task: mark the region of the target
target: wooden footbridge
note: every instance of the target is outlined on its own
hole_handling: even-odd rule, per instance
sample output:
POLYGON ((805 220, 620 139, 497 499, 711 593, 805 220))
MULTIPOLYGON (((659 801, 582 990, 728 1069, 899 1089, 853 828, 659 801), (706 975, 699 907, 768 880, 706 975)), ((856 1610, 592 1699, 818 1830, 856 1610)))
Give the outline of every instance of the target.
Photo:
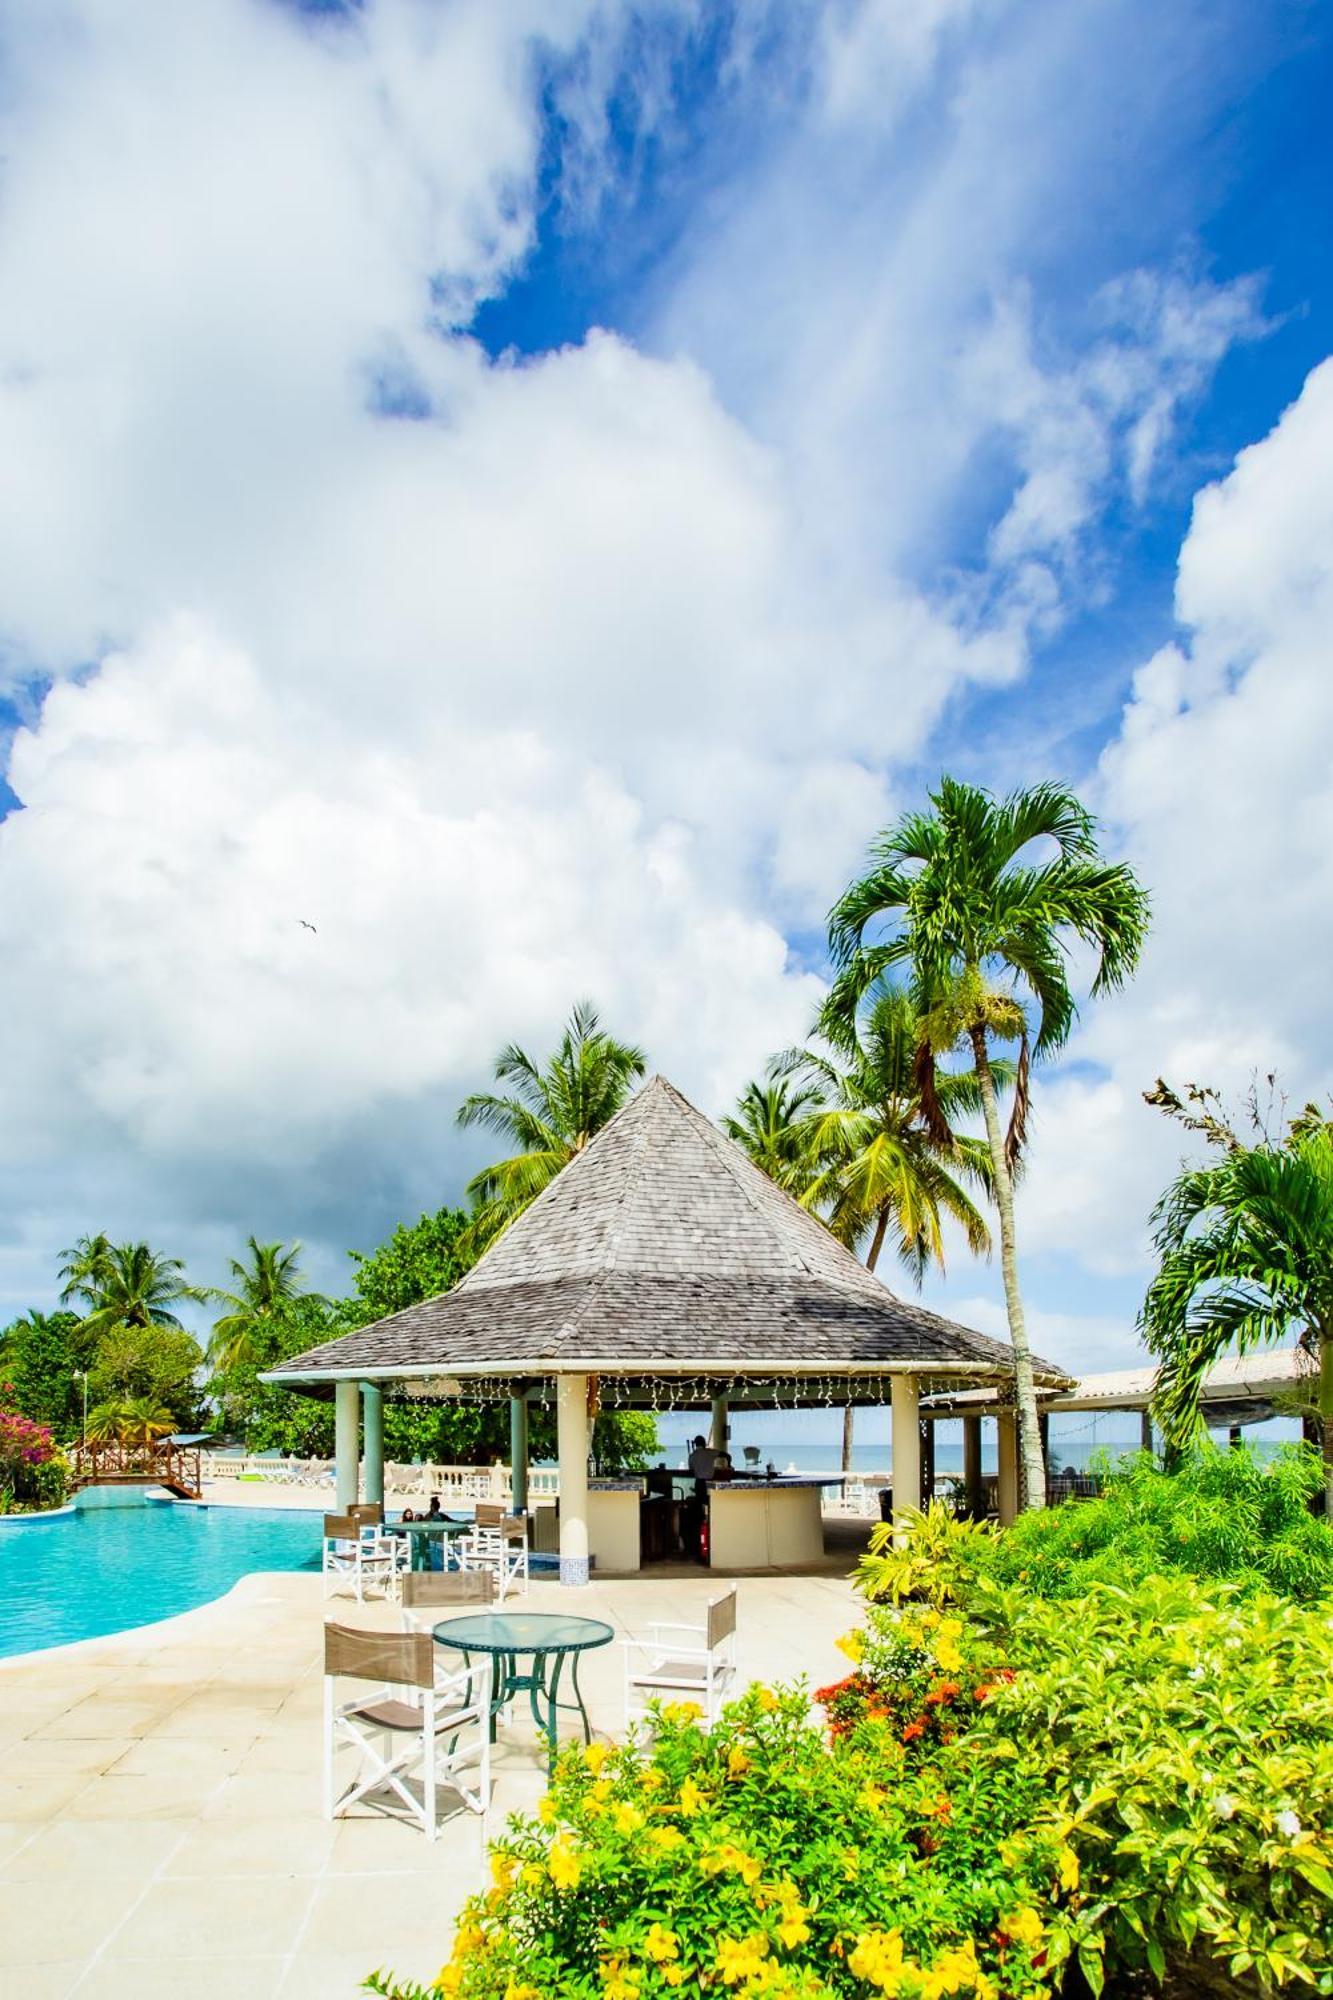
POLYGON ((68 1488, 73 1492, 89 1486, 129 1485, 160 1486, 179 1498, 199 1501, 202 1496, 200 1450, 163 1441, 146 1444, 110 1443, 75 1447, 70 1456, 72 1470, 68 1488))

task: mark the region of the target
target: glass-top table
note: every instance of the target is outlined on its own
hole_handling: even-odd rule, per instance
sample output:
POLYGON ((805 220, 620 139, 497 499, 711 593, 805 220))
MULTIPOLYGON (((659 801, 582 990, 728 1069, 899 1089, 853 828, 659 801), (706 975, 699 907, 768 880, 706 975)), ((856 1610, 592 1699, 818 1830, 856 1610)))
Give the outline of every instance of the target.
POLYGON ((433 1627, 435 1643, 462 1652, 467 1663, 473 1654, 489 1654, 495 1664, 490 1716, 493 1739, 497 1715, 521 1692, 527 1692, 534 1722, 547 1736, 549 1762, 554 1765, 559 1710, 580 1714, 585 1742, 592 1737, 589 1720, 579 1686, 578 1669, 580 1654, 611 1644, 614 1629, 601 1621, 557 1613, 491 1612, 451 1618, 433 1627), (570 1686, 575 1701, 563 1704, 557 1697, 566 1660, 570 1661, 570 1686), (519 1660, 531 1658, 531 1666, 520 1673, 519 1660))
POLYGON ((432 1567, 433 1543, 440 1542, 444 1544, 443 1568, 449 1568, 449 1542, 470 1532, 475 1524, 471 1517, 441 1516, 429 1519, 385 1523, 382 1532, 405 1537, 409 1540, 411 1569, 424 1572, 432 1567))

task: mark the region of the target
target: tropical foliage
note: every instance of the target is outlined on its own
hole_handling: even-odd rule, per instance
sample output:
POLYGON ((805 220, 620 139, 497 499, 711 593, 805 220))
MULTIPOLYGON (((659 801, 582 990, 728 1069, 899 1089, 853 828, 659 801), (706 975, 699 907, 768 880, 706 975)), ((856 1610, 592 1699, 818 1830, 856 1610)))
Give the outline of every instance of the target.
POLYGON ((514 1144, 519 1150, 475 1175, 466 1188, 475 1208, 465 1243, 471 1251, 481 1251, 550 1184, 557 1174, 619 1110, 646 1069, 643 1052, 603 1031, 596 1009, 588 1000, 576 1004, 554 1055, 540 1065, 514 1044, 506 1048, 493 1065, 496 1082, 509 1087, 506 1094, 481 1093, 467 1097, 458 1112, 458 1122, 465 1127, 482 1126, 514 1144))
MULTIPOLYGON (((1170 1447, 1185 1448, 1200 1427, 1200 1397, 1207 1373, 1221 1354, 1297 1340, 1310 1356, 1312 1397, 1321 1435, 1325 1510, 1333 1521, 1333 1126, 1308 1109, 1282 1139, 1244 1146, 1224 1119, 1210 1112, 1209 1138, 1219 1158, 1183 1169, 1154 1210, 1155 1238, 1161 1261, 1142 1308, 1141 1326, 1150 1347, 1160 1360, 1154 1407, 1170 1447)), ((1182 1102, 1159 1083, 1152 1099, 1180 1116, 1182 1102)))
POLYGON ((801 1197, 848 1247, 865 1246, 865 1263, 874 1270, 886 1239, 918 1285, 931 1265, 945 1264, 943 1221, 952 1220, 974 1254, 987 1254, 991 1243, 986 1221, 962 1182, 988 1186, 991 1166, 984 1142, 966 1136, 956 1127, 981 1105, 974 1071, 957 1071, 938 1077, 932 1103, 924 1101, 916 1063, 923 1029, 909 993, 886 979, 874 981, 852 1018, 833 1007, 824 1009, 818 1038, 811 1046, 788 1050, 774 1061, 777 1075, 797 1079, 814 1102, 799 1124, 813 1165, 801 1197))
POLYGON ((987 1524, 958 1521, 941 1502, 912 1517, 910 1531, 896 1541, 878 1528, 857 1577, 868 1596, 896 1601, 920 1600, 943 1606, 969 1602, 983 1582, 1061 1600, 1080 1597, 1099 1584, 1120 1588, 1156 1576, 1179 1574, 1206 1584, 1221 1583, 1245 1596, 1272 1591, 1305 1603, 1333 1597, 1333 1526, 1311 1514, 1309 1501, 1322 1482, 1319 1457, 1306 1446, 1289 1446, 1266 1464, 1246 1449, 1220 1450, 1204 1441, 1169 1474, 1141 1453, 1108 1473, 1101 1497, 1024 1515, 1001 1535, 987 1524))
POLYGON ((218 1370, 228 1370, 268 1358, 270 1325, 286 1305, 306 1294, 299 1265, 301 1245, 260 1244, 252 1234, 247 1240, 246 1258, 228 1261, 235 1290, 222 1290, 213 1295, 229 1309, 214 1322, 207 1355, 218 1370))
POLYGON ((32 1420, 17 1405, 14 1384, 0 1382, 0 1514, 59 1505, 65 1497, 66 1467, 49 1426, 32 1420))
POLYGON ((812 1084, 796 1085, 782 1076, 771 1076, 763 1082, 751 1081, 740 1094, 733 1112, 721 1119, 723 1129, 767 1176, 795 1198, 804 1201, 819 1172, 818 1148, 815 1142, 813 1113, 823 1105, 820 1091, 812 1084))
POLYGON ((693 1703, 667 1706, 653 1740, 615 1749, 599 1743, 566 1751, 537 1816, 514 1819, 491 1853, 492 1887, 467 1904, 436 1991, 475 2000, 649 2000, 670 1993, 793 1996, 970 1995, 976 2000, 1024 2000, 1053 1991, 1052 1957, 1068 1921, 1060 1906, 1058 1841, 1043 1833, 1011 1853, 1003 1842, 1022 1828, 1028 1803, 1021 1778, 992 1766, 986 1786, 972 1782, 960 1760, 946 1775, 907 1753, 882 1724, 862 1728, 832 1751, 810 1719, 807 1694, 758 1688, 730 1708, 720 1726, 705 1734, 693 1703))
POLYGON ((938 1098, 937 1060, 962 1048, 969 1053, 980 1094, 1000 1230, 1006 1305, 1014 1353, 1024 1499, 1029 1507, 1044 1504, 1045 1481, 1030 1352, 1018 1275, 1013 1199, 1015 1170, 1026 1136, 1030 1062, 1062 1047, 1077 1015, 1065 954, 1071 940, 1096 953, 1092 992, 1115 989, 1133 972, 1147 931, 1148 900, 1129 867, 1101 859, 1095 820, 1070 791, 1041 784, 999 800, 980 788, 945 777, 926 811, 909 813, 875 843, 870 869, 851 884, 830 915, 829 947, 839 970, 830 1006, 850 1023, 865 992, 891 967, 905 968, 922 1028, 918 1057, 921 1088, 927 1108, 938 1098), (1007 1133, 1001 1130, 994 1043, 1017 1046, 1017 1059, 1007 1133), (1055 849, 1053 859, 1028 853, 1038 844, 1055 849))

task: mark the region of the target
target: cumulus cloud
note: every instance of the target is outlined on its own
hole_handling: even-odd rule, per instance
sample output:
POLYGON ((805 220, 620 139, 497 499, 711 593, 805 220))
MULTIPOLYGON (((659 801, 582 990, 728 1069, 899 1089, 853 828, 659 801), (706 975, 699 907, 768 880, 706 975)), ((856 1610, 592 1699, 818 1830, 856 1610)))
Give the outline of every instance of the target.
POLYGON ((1333 621, 1333 361, 1318 367, 1270 435, 1241 453, 1230 473, 1199 493, 1179 563, 1177 611, 1183 634, 1138 671, 1120 731, 1100 759, 1099 799, 1154 898, 1153 930, 1141 971, 1127 992, 1089 1014, 1072 1052, 1077 1066, 1042 1087, 1032 1168, 1021 1197, 1025 1242, 1031 1250, 1077 1256, 1091 1270, 1112 1275, 1144 1270, 1147 1213, 1185 1148, 1185 1137, 1141 1101, 1156 1076, 1215 1084, 1239 1099, 1253 1078, 1275 1069, 1296 1105, 1333 1088, 1327 1033, 1328 911, 1333 894, 1333 710, 1328 697, 1327 636, 1333 621))
MULTIPOLYGON (((19 1304, 44 1294, 54 1247, 89 1226, 144 1233, 216 1266, 242 1230, 307 1235, 332 1282, 332 1252, 456 1191, 464 1162, 451 1108, 504 1038, 543 1045, 581 992, 712 1110, 807 1021, 818 990, 784 936, 812 926, 962 689, 1013 684, 1069 586, 1051 557, 1123 484, 1141 491, 1177 413, 1245 322, 1242 293, 1137 275, 1109 306, 1096 372, 1048 346, 1035 280, 1041 173, 1083 157, 1063 111, 1033 125, 1030 169, 991 174, 1015 114, 1087 62, 1083 29, 1063 20, 1044 36, 1007 4, 740 8, 725 88, 743 119, 776 13, 798 26, 810 89, 793 97, 788 140, 710 196, 626 326, 526 360, 489 358, 467 334, 475 302, 504 288, 533 243, 552 159, 544 93, 557 89, 572 177, 569 213, 593 216, 618 163, 608 95, 627 71, 653 141, 672 128, 672 61, 698 27, 693 7, 637 9, 604 0, 387 0, 329 13, 247 1, 23 0, 6 15, 0 297, 0 595, 4 664, 30 705, 7 772, 22 807, 0 827, 0 958, 17 1060, 1 1076, 0 1285, 19 1304), (971 564, 958 564, 950 528, 988 442, 1005 433, 1015 461, 979 510, 971 564)), ((1212 672, 1185 564, 1181 608, 1200 634, 1180 672, 1212 672)))

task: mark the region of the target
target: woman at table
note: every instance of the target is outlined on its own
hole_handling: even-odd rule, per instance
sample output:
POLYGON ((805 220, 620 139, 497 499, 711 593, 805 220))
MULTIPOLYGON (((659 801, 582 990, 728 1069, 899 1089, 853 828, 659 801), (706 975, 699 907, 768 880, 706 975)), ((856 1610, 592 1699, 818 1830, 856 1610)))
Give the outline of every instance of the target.
POLYGON ((437 1521, 443 1518, 439 1495, 432 1493, 426 1513, 422 1517, 424 1521, 437 1521))

